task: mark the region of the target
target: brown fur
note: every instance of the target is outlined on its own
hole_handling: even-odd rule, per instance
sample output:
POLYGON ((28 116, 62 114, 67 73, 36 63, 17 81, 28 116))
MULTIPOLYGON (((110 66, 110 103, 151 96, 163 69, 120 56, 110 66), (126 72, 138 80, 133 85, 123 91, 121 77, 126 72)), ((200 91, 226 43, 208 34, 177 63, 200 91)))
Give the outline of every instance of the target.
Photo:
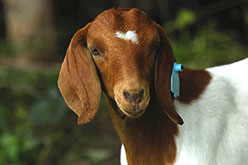
POLYGON ((151 103, 142 116, 136 119, 122 118, 117 109, 116 105, 112 99, 108 99, 108 105, 109 109, 114 125, 121 140, 124 145, 126 150, 126 154, 129 165, 158 165, 171 164, 175 161, 176 155, 176 151, 175 138, 178 133, 177 125, 172 122, 163 112, 155 98, 156 97, 152 97, 151 103))
MULTIPOLYGON (((79 116, 78 123, 83 124, 88 122, 94 117, 99 105, 101 88, 100 83, 106 95, 109 109, 113 122, 122 142, 125 146, 127 158, 129 165, 152 165, 173 164, 176 159, 176 149, 175 138, 179 132, 176 124, 182 124, 183 121, 174 108, 172 96, 170 92, 170 78, 172 70, 172 66, 175 59, 169 42, 165 33, 160 26, 155 23, 144 13, 137 9, 111 9, 102 13, 92 22, 75 34, 67 51, 66 56, 61 68, 58 83, 61 92, 68 106, 79 116), (138 106, 134 106, 127 101, 123 95, 123 91, 127 91, 130 93, 136 93, 144 89, 144 95, 142 100, 138 106), (118 31, 125 32, 130 30, 135 31, 139 38, 139 44, 134 44, 130 41, 124 40, 116 37, 114 32, 118 31), (90 57, 90 51, 96 48, 102 55, 90 57), (134 112, 138 109, 140 113, 139 117, 133 116, 127 112, 134 112), (97 77, 95 66, 99 72, 97 77)), ((190 103, 193 99, 197 99, 208 83, 210 78, 204 71, 193 71, 185 69, 185 72, 180 73, 181 81, 181 95, 178 99, 185 103, 190 103), (198 78, 203 74, 203 79, 198 78)))
POLYGON ((194 100, 198 99, 199 97, 205 89, 207 85, 208 85, 211 79, 211 77, 209 73, 208 72, 204 70, 200 70, 184 69, 184 71, 179 73, 180 79, 181 82, 179 83, 181 84, 180 89, 180 98, 179 96, 178 100, 184 103, 189 104, 194 100))
POLYGON ((99 81, 97 77, 96 71, 90 56, 88 52, 85 48, 85 44, 86 44, 85 40, 87 31, 90 25, 89 23, 86 27, 78 31, 74 36, 67 50, 66 56, 62 65, 61 68, 58 81, 58 86, 67 104, 78 116, 78 123, 83 124, 87 123, 92 120, 99 106, 101 90, 99 81), (85 79, 85 75, 88 75, 87 79, 85 79))

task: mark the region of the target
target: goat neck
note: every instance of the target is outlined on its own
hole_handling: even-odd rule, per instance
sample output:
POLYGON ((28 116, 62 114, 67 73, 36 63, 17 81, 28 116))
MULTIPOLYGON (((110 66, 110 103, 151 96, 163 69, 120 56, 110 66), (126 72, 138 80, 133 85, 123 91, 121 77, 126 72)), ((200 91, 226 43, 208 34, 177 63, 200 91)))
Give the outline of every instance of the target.
POLYGON ((178 132, 177 125, 172 122, 164 113, 160 108, 159 104, 155 99, 151 100, 150 104, 145 113, 140 117, 135 119, 125 118, 121 115, 114 101, 108 98, 107 100, 110 113, 115 127, 126 150, 127 158, 129 165, 142 164, 148 164, 150 165, 155 163, 159 165, 164 164, 170 164, 174 162, 176 157, 176 147, 174 139, 178 132))

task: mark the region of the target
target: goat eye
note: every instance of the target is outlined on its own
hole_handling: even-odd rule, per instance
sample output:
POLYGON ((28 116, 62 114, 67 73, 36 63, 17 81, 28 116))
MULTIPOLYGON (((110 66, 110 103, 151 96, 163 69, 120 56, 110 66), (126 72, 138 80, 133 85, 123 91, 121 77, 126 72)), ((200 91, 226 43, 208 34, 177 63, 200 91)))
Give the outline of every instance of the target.
POLYGON ((100 52, 96 49, 94 49, 91 51, 91 55, 94 56, 101 56, 100 52))

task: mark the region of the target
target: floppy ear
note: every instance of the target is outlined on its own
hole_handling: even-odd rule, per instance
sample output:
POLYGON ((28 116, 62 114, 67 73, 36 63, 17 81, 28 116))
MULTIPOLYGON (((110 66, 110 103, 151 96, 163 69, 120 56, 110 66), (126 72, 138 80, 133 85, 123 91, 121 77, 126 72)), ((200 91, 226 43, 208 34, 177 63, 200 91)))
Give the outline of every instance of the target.
POLYGON ((83 124, 87 123, 92 120, 96 113, 99 107, 100 98, 101 92, 101 88, 100 84, 92 58, 87 48, 86 44, 87 32, 89 27, 91 23, 90 23, 75 33, 71 41, 69 46, 64 60, 61 67, 58 80, 58 86, 63 97, 69 108, 73 110, 78 116, 78 124, 83 124))
POLYGON ((176 61, 173 53, 172 48, 164 31, 160 25, 157 25, 160 36, 160 50, 157 57, 156 61, 155 70, 155 87, 156 95, 161 107, 166 114, 174 123, 179 124, 183 124, 183 121, 181 117, 177 113, 173 104, 173 99, 172 95, 170 91, 171 81, 171 75, 174 61, 175 62, 176 61))

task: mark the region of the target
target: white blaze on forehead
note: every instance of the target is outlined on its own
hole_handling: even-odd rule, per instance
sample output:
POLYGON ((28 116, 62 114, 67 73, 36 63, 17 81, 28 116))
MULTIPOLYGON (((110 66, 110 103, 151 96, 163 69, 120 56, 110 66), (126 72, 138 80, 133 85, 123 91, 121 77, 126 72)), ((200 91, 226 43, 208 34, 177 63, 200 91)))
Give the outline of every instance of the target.
POLYGON ((133 43, 138 44, 139 43, 138 38, 138 36, 136 32, 134 31, 128 31, 125 33, 117 31, 115 34, 116 34, 116 37, 123 39, 132 41, 133 43))

